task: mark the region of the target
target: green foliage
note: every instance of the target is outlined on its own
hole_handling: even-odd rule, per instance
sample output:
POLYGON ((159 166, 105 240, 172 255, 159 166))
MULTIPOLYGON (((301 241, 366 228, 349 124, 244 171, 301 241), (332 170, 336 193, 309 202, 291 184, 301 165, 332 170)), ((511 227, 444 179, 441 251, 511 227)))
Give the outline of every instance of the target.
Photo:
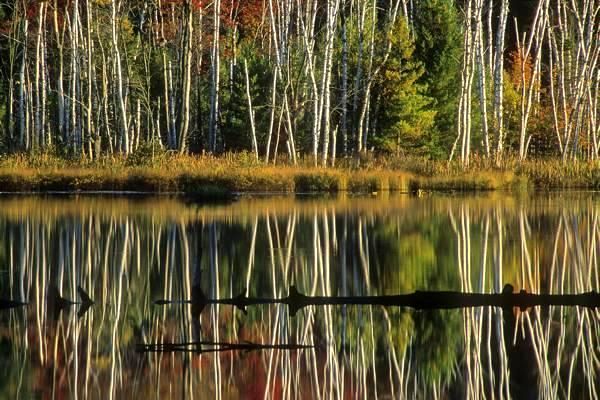
POLYGON ((425 93, 434 100, 433 106, 436 111, 434 127, 428 132, 426 145, 430 156, 436 158, 445 157, 451 146, 455 136, 457 109, 460 86, 460 61, 462 54, 462 24, 454 0, 424 0, 417 3, 414 20, 415 50, 414 57, 425 66, 424 71, 418 82, 426 87, 425 93))
MULTIPOLYGON (((239 60, 233 71, 233 75, 222 94, 224 106, 222 113, 222 122, 221 131, 223 138, 223 149, 227 151, 240 151, 252 149, 252 141, 244 65, 244 60, 248 64, 250 93, 254 114, 254 118, 258 143, 266 143, 270 113, 270 98, 268 89, 271 85, 272 73, 269 63, 269 58, 256 50, 251 43, 242 42, 239 49, 240 53, 239 60)), ((229 70, 229 63, 224 63, 223 68, 229 70)), ((224 71, 223 76, 229 76, 229 71, 224 71)))
POLYGON ((130 167, 149 167, 164 164, 168 157, 168 152, 161 148, 155 140, 150 142, 143 142, 140 147, 127 157, 125 164, 130 167))
POLYGON ((418 82, 424 71, 422 63, 414 58, 414 45, 405 18, 398 18, 395 26, 390 34, 391 51, 378 80, 376 89, 379 131, 373 140, 378 149, 399 154, 401 150, 416 149, 424 152, 428 140, 426 136, 433 126, 436 111, 432 107, 432 99, 425 94, 426 86, 418 82))

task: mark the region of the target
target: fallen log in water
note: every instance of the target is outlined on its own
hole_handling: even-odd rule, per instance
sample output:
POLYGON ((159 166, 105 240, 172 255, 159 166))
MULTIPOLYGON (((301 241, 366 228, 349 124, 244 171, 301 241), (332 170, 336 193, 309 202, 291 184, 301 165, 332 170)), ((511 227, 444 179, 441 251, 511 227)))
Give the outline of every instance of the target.
POLYGON ((164 352, 180 352, 203 353, 207 353, 231 351, 247 351, 267 350, 271 349, 292 351, 297 350, 310 349, 315 347, 311 345, 291 344, 266 344, 246 342, 239 343, 221 342, 197 341, 199 342, 166 343, 136 344, 136 351, 141 353, 164 352))
POLYGON ((0 299, 0 310, 6 310, 23 306, 25 306, 29 303, 17 301, 9 299, 0 299))
POLYGON ((585 293, 560 295, 554 294, 538 294, 528 293, 523 290, 514 294, 512 285, 507 284, 501 293, 488 294, 478 293, 467 293, 451 291, 419 291, 409 294, 374 296, 308 296, 300 293, 294 286, 290 287, 289 296, 281 298, 271 298, 247 297, 244 293, 232 298, 218 299, 208 299, 199 287, 194 288, 192 299, 188 300, 158 300, 154 303, 158 305, 183 304, 191 304, 199 314, 206 305, 214 304, 231 305, 245 312, 247 306, 270 304, 285 304, 289 306, 291 315, 295 315, 302 308, 309 306, 342 305, 372 305, 406 307, 421 310, 454 309, 487 306, 501 307, 505 309, 518 307, 523 310, 535 306, 578 306, 592 308, 600 307, 600 295, 594 291, 585 293))
MULTIPOLYGON (((56 315, 63 309, 70 306, 81 305, 77 316, 81 317, 94 303, 94 302, 83 288, 79 286, 77 288, 78 293, 82 301, 73 301, 62 297, 58 288, 56 285, 51 285, 48 295, 46 299, 49 309, 56 315)), ((9 299, 0 299, 0 310, 6 310, 29 305, 28 303, 9 299)))

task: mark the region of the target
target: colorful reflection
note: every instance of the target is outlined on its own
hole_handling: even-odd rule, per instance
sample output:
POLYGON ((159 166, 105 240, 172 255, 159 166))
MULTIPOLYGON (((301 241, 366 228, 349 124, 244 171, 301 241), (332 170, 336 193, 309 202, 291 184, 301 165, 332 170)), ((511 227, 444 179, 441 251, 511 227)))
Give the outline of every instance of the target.
POLYGON ((0 398, 98 399, 115 398, 255 399, 444 398, 494 399, 523 398, 598 398, 599 311, 581 308, 543 307, 507 312, 491 308, 427 312, 372 306, 310 306, 292 317, 286 305, 252 306, 245 314, 229 305, 211 305, 199 313, 189 304, 156 307, 156 299, 191 299, 197 286, 211 299, 232 297, 245 292, 254 297, 284 298, 292 285, 312 296, 357 296, 408 293, 418 290, 450 290, 487 293, 500 292, 505 283, 536 293, 568 294, 599 290, 598 264, 600 203, 594 194, 558 194, 528 197, 482 196, 468 197, 444 196, 315 199, 290 197, 244 198, 227 205, 200 205, 169 198, 52 197, 4 197, 0 201, 0 298, 29 302, 27 306, 1 311, 0 342, 0 398), (201 342, 269 344, 270 348, 209 351, 210 346, 191 345, 192 351, 138 353, 140 344, 201 342), (79 285, 96 303, 86 311, 77 304, 56 307, 56 289, 64 300, 80 301, 79 285), (313 346, 299 349, 284 348, 293 345, 313 346))

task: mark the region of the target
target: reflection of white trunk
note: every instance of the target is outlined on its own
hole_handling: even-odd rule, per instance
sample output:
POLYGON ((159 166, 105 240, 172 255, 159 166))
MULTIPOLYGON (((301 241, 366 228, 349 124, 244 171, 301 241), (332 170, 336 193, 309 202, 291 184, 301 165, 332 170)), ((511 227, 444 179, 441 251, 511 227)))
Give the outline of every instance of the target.
POLYGON ((129 244, 129 239, 130 229, 129 220, 126 220, 121 229, 123 240, 122 244, 120 261, 118 267, 118 273, 113 287, 111 303, 114 305, 114 320, 112 321, 112 331, 110 347, 111 349, 111 373, 109 394, 109 398, 112 400, 115 395, 117 387, 116 387, 119 374, 120 364, 120 351, 118 331, 121 314, 122 305, 124 301, 123 294, 123 288, 126 278, 129 244))
MULTIPOLYGON (((510 379, 508 367, 508 357, 506 347, 506 339, 504 335, 503 318, 504 320, 503 311, 500 307, 495 309, 496 316, 495 331, 499 341, 498 356, 500 364, 499 389, 500 397, 510 398, 510 379)), ((494 292, 499 294, 502 290, 502 285, 504 284, 503 273, 504 264, 503 259, 504 235, 504 227, 502 210, 497 210, 495 217, 496 221, 496 236, 497 240, 493 248, 494 292)))
MULTIPOLYGON (((209 236, 209 254, 210 284, 210 298, 216 299, 220 298, 220 274, 219 261, 217 224, 213 222, 209 226, 208 232, 209 236)), ((221 361, 218 355, 213 358, 213 371, 215 394, 215 399, 220 400, 222 388, 221 385, 222 380, 221 365, 221 361)), ((220 341, 219 305, 214 305, 211 309, 211 321, 213 333, 212 339, 215 343, 220 341)))

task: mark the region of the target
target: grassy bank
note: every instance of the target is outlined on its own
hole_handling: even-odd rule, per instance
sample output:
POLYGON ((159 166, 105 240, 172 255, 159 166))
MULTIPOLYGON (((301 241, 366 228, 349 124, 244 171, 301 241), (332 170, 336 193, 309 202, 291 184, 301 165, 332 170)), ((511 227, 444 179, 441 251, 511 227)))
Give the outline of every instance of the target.
POLYGON ((531 161, 521 164, 509 161, 500 169, 484 161, 475 161, 470 168, 465 170, 458 163, 437 162, 414 158, 390 159, 340 160, 337 168, 320 168, 311 166, 308 160, 297 166, 283 164, 275 166, 258 162, 249 154, 226 155, 218 158, 207 156, 199 157, 162 154, 158 157, 107 158, 95 161, 71 160, 46 155, 30 156, 13 156, 0 158, 0 191, 8 192, 81 191, 112 191, 181 192, 209 197, 227 196, 230 192, 283 192, 290 193, 335 192, 368 193, 382 191, 465 191, 528 188, 600 188, 600 168, 598 164, 584 163, 565 166, 559 160, 543 161, 531 161))
POLYGON ((282 165, 272 166, 257 162, 247 155, 239 155, 219 158, 166 155, 150 160, 123 159, 119 158, 98 160, 93 162, 63 159, 44 155, 36 157, 13 156, 0 160, 0 191, 10 192, 29 191, 131 191, 154 192, 183 192, 191 194, 212 197, 234 192, 277 192, 292 193, 325 192, 370 192, 382 190, 409 190, 410 175, 400 171, 368 170, 362 171, 346 168, 331 168, 327 169, 304 166, 298 167, 282 165))

